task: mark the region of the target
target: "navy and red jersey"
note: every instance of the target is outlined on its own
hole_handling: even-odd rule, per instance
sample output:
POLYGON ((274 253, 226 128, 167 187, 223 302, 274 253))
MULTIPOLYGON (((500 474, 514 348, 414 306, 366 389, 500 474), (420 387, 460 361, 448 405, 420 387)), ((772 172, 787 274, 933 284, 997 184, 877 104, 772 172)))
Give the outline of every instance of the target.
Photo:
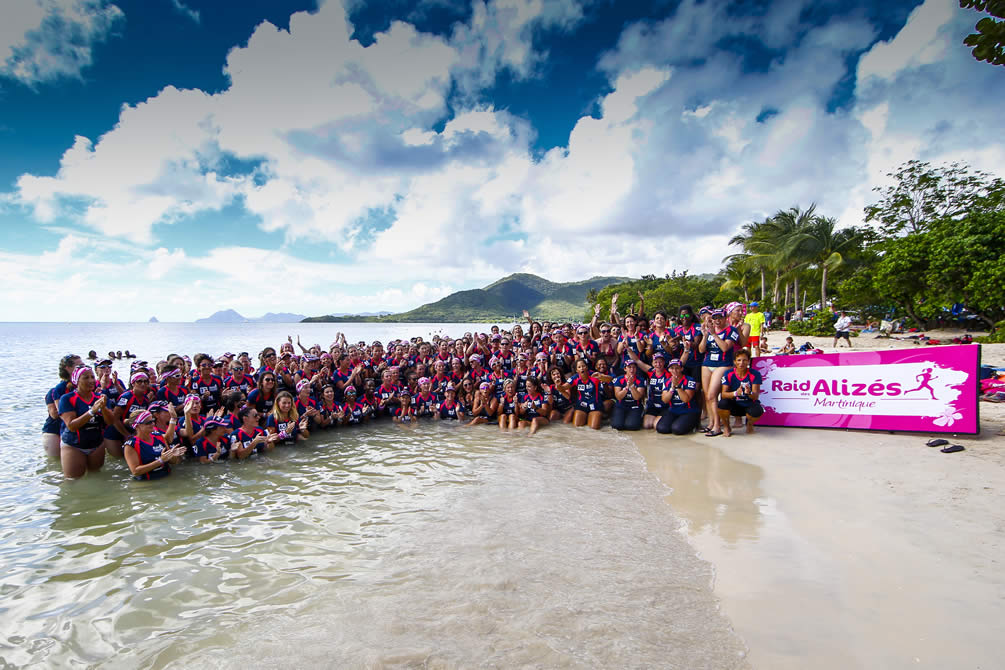
MULTIPOLYGON (((678 388, 692 391, 692 395, 691 399, 688 403, 684 403, 679 393, 675 390, 671 397, 670 406, 671 413, 677 415, 692 412, 700 412, 701 408, 700 401, 696 392, 698 386, 696 381, 691 377, 684 375, 678 385, 678 388)), ((667 386, 668 390, 672 388, 672 381, 667 386)))
POLYGON ((405 408, 401 406, 396 406, 391 409, 391 416, 397 418, 404 422, 409 422, 413 420, 418 416, 416 407, 410 405, 409 407, 405 408))
POLYGON ((440 419, 453 419, 455 420, 460 418, 460 414, 463 410, 463 408, 458 402, 450 402, 445 400, 438 405, 437 409, 440 419))
MULTIPOLYGON (((161 456, 162 450, 166 447, 166 443, 162 437, 151 435, 150 440, 146 442, 137 436, 132 436, 125 442, 124 449, 133 449, 140 460, 140 465, 146 465, 154 462, 161 456)), ((137 480, 153 480, 168 476, 171 472, 170 465, 166 463, 142 475, 133 476, 137 480)))
POLYGON ((743 377, 738 376, 734 368, 722 376, 722 388, 730 391, 736 393, 735 400, 738 405, 743 406, 749 406, 754 402, 750 395, 754 385, 760 385, 762 382, 762 377, 759 371, 749 369, 743 377))
POLYGON ((412 401, 418 416, 432 416, 439 401, 439 397, 435 394, 431 392, 427 394, 418 393, 412 401))
POLYGON ((491 370, 479 366, 478 368, 472 367, 467 374, 468 377, 473 380, 476 384, 480 384, 482 382, 488 381, 492 374, 491 370))
POLYGON ((512 369, 515 358, 513 352, 511 351, 498 351, 495 355, 498 360, 502 362, 504 369, 509 373, 512 369))
POLYGON ((552 345, 550 353, 554 358, 555 365, 560 368, 567 369, 571 368, 574 355, 574 348, 567 342, 563 344, 556 343, 552 345))
POLYGON ((281 443, 287 445, 292 445, 296 443, 296 437, 299 433, 299 425, 298 421, 293 419, 285 420, 278 419, 274 413, 267 416, 266 425, 267 427, 276 429, 276 432, 283 436, 281 443))
POLYGON ((395 401, 400 390, 396 385, 387 386, 383 384, 375 390, 375 396, 378 401, 378 407, 380 401, 386 401, 384 405, 385 409, 389 408, 395 401))
MULTIPOLYGON (((191 428, 191 432, 193 439, 199 431, 201 431, 206 420, 206 417, 201 415, 192 415, 191 417, 184 415, 178 419, 177 432, 180 435, 190 419, 192 424, 191 428)), ((182 438, 183 442, 190 446, 193 444, 193 440, 189 438, 182 438)))
POLYGON ((147 408, 151 401, 149 397, 145 395, 138 395, 130 390, 121 394, 116 402, 116 406, 122 408, 122 417, 127 419, 134 408, 143 409, 147 408))
POLYGON ((187 394, 185 389, 179 386, 177 392, 173 392, 166 386, 162 386, 155 394, 156 399, 162 401, 166 402, 178 409, 183 409, 185 398, 187 394))
POLYGON ((431 377, 432 387, 434 392, 439 394, 443 393, 447 384, 452 383, 450 376, 446 374, 442 375, 442 376, 438 374, 431 377))
POLYGON ((629 388, 628 392, 617 404, 623 408, 632 410, 641 408, 646 399, 641 401, 637 400, 631 392, 632 388, 645 390, 646 382, 645 378, 636 375, 630 383, 625 375, 616 378, 612 381, 612 385, 617 388, 629 388))
POLYGON ((332 373, 331 380, 335 390, 335 401, 340 403, 344 401, 344 387, 348 382, 352 374, 351 370, 346 372, 338 369, 332 373))
POLYGON ((695 323, 689 327, 681 326, 675 327, 674 334, 682 340, 691 343, 690 358, 686 361, 682 361, 685 367, 696 367, 700 366, 700 354, 698 351, 698 345, 701 339, 701 334, 700 329, 695 323))
POLYGON ((520 404, 523 405, 523 416, 528 419, 540 416, 542 416, 543 407, 548 401, 547 397, 540 393, 532 394, 528 393, 524 393, 518 397, 520 404))
POLYGON ((126 390, 125 385, 121 380, 115 379, 109 379, 109 383, 107 387, 100 387, 100 379, 98 382, 99 386, 97 391, 106 396, 107 400, 105 405, 111 408, 115 406, 120 395, 126 390))
POLYGON ((581 342, 577 342, 574 347, 574 355, 584 358, 590 365, 592 367, 596 359, 600 354, 600 349, 596 342, 590 340, 585 345, 581 342))
MULTIPOLYGON (((657 352, 661 352, 667 355, 671 353, 666 347, 667 345, 658 333, 653 331, 648 338, 654 353, 657 352)), ((674 334, 668 329, 664 331, 668 338, 674 334)))
POLYGON ((346 402, 341 409, 344 415, 345 422, 349 424, 358 424, 363 421, 368 405, 358 401, 351 403, 346 402))
POLYGON ((225 460, 229 455, 228 447, 230 442, 225 435, 215 445, 208 437, 203 437, 196 441, 193 447, 193 453, 196 458, 210 457, 212 455, 218 453, 219 455, 217 460, 225 460))
MULTIPOLYGON (((257 426, 246 432, 243 427, 239 428, 230 434, 229 438, 230 446, 230 450, 241 449, 246 449, 250 446, 252 441, 259 435, 265 434, 265 430, 257 426)), ((260 444, 255 448, 259 451, 264 450, 264 444, 260 444)))
POLYGON ((516 396, 508 396, 504 394, 499 400, 499 404, 498 413, 500 416, 505 415, 517 414, 517 403, 518 401, 516 396))
POLYGON ((645 352, 645 342, 647 338, 640 333, 633 335, 626 333, 622 333, 619 337, 619 341, 625 344, 626 348, 622 355, 621 362, 623 366, 630 358, 627 351, 629 347, 641 358, 645 352))
POLYGON ((202 409, 207 413, 219 407, 220 399, 224 386, 223 381, 219 376, 211 375, 210 379, 206 380, 201 376, 192 381, 192 392, 200 396, 202 404, 202 409))
POLYGON ((337 414, 339 410, 339 404, 333 401, 331 405, 326 405, 323 400, 317 403, 317 408, 322 418, 327 420, 337 414))
POLYGON ((502 375, 497 375, 493 372, 486 381, 490 384, 494 385, 494 394, 498 400, 504 396, 504 386, 509 377, 504 374, 502 375))
POLYGON ((308 397, 305 402, 299 395, 296 399, 295 404, 298 414, 302 416, 306 414, 308 409, 317 408, 317 401, 308 397))
POLYGON ((577 374, 572 377, 569 382, 573 387, 576 393, 575 400, 576 408, 585 411, 597 411, 602 409, 602 398, 601 383, 596 377, 590 376, 584 378, 577 374))
POLYGON ((662 400, 662 392, 671 385, 672 375, 665 369, 662 375, 657 374, 654 368, 648 376, 648 409, 660 410, 664 409, 665 405, 662 400))
POLYGON ((726 351, 722 351, 712 334, 709 334, 706 338, 706 353, 702 365, 706 367, 732 367, 736 345, 739 341, 739 332, 733 326, 727 326, 724 330, 717 332, 719 338, 725 341, 731 341, 735 344, 726 351))
POLYGON ((241 420, 236 413, 231 412, 219 420, 226 421, 231 431, 238 429, 242 424, 241 420))
POLYGON ((232 375, 226 378, 223 383, 225 389, 239 388, 246 395, 250 393, 251 389, 255 388, 255 383, 252 378, 244 374, 243 373, 240 379, 238 379, 232 375))
POLYGON ((255 406, 257 410, 262 416, 271 413, 275 400, 276 392, 267 395, 260 390, 256 388, 249 393, 247 398, 248 404, 255 406))
POLYGON ((563 413, 572 407, 572 400, 564 395, 562 393, 556 386, 552 385, 550 387, 551 391, 550 396, 553 409, 559 412, 563 413))
MULTIPOLYGON (((45 396, 45 402, 48 407, 49 403, 56 405, 57 413, 59 412, 58 404, 61 397, 67 393, 67 388, 71 382, 62 380, 53 388, 48 391, 45 396)), ((60 434, 64 426, 62 420, 58 417, 54 419, 47 414, 42 431, 43 433, 60 434)))
MULTIPOLYGON (((96 412, 96 416, 91 417, 85 425, 75 431, 70 431, 64 424, 61 433, 61 440, 64 444, 82 449, 93 449, 101 446, 104 438, 104 431, 105 423, 101 412, 96 412)), ((60 397, 57 405, 58 413, 61 415, 67 412, 75 412, 77 417, 83 416, 100 397, 93 393, 90 399, 86 399, 75 390, 60 397)))

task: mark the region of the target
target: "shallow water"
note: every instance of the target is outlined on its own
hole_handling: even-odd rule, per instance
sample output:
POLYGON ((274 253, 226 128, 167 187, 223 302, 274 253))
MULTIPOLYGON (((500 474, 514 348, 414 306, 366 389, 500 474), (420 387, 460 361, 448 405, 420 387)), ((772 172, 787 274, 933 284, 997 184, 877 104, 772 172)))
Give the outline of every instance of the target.
MULTIPOLYGON (((151 361, 169 351, 255 351, 295 328, 307 343, 330 341, 338 328, 325 324, 214 327, 189 324, 88 325, 75 330, 55 325, 3 324, 0 337, 6 344, 2 360, 0 502, 5 511, 0 540, 0 662, 15 666, 199 667, 627 667, 728 668, 743 663, 743 646, 719 611, 711 590, 712 572, 679 534, 680 523, 663 500, 667 490, 651 475, 631 441, 616 434, 550 426, 533 438, 501 434, 496 428, 425 424, 412 429, 386 424, 331 432, 247 462, 182 466, 166 481, 132 482, 122 461, 109 461, 101 472, 77 482, 63 482, 57 465, 43 458, 38 431, 45 411, 41 400, 60 354, 114 339, 151 361)), ((367 339, 387 338, 378 325, 362 324, 367 339)), ((395 327, 399 334, 430 334, 430 326, 417 326, 414 333, 395 327)))

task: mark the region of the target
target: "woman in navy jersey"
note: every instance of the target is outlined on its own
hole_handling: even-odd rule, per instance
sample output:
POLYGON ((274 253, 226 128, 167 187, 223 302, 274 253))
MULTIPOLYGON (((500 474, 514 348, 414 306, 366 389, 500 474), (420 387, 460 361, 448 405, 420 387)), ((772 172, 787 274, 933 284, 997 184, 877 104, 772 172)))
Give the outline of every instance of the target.
POLYGON ((157 400, 163 401, 172 405, 176 410, 180 410, 184 405, 184 401, 188 391, 182 386, 182 372, 174 365, 170 363, 163 367, 159 377, 160 387, 156 393, 157 400))
POLYGON ((355 425, 366 423, 369 419, 373 412, 373 405, 357 400, 357 392, 354 386, 350 385, 345 387, 344 392, 345 401, 341 408, 342 417, 342 422, 347 425, 355 425))
POLYGON ((123 443, 131 433, 131 429, 125 425, 124 420, 129 417, 133 409, 145 409, 153 400, 149 376, 146 372, 136 371, 130 377, 130 389, 120 395, 112 412, 114 421, 104 431, 106 453, 116 457, 121 457, 123 453, 123 443))
POLYGON ((671 379, 663 392, 662 396, 666 409, 655 426, 658 433, 665 434, 684 435, 692 432, 700 423, 702 396, 696 379, 685 374, 685 369, 679 359, 673 359, 667 364, 671 379))
POLYGON ((709 424, 706 431, 706 436, 713 437, 723 434, 717 405, 723 370, 732 367, 734 348, 739 338, 738 332, 727 324, 724 310, 713 310, 707 319, 701 325, 702 338, 699 344, 699 351, 704 355, 702 371, 702 386, 705 391, 705 401, 709 424))
POLYGON ((475 425, 487 423, 495 419, 498 409, 498 402, 495 396, 493 386, 487 382, 483 382, 479 387, 474 400, 472 410, 472 421, 467 425, 475 425))
POLYGON ((462 420, 464 417, 464 408, 457 400, 457 396, 456 389, 453 384, 448 384, 444 391, 444 400, 436 405, 433 418, 443 420, 462 420))
POLYGON ((518 425, 517 404, 517 386, 515 380, 511 379, 507 379, 504 384, 504 392, 502 398, 499 399, 498 410, 498 424, 501 430, 517 429, 518 425))
POLYGON ((181 443, 190 450, 194 447, 195 443, 204 436, 204 424, 207 419, 202 413, 201 398, 195 394, 189 394, 186 398, 183 408, 183 414, 178 425, 181 443))
POLYGON ((45 401, 48 414, 42 428, 43 438, 43 446, 47 455, 53 458, 60 458, 60 435, 63 428, 63 424, 60 418, 58 405, 60 398, 70 390, 72 373, 81 363, 81 358, 76 355, 70 354, 65 356, 59 361, 58 370, 59 383, 45 394, 45 401))
POLYGON ((754 423, 764 414, 764 409, 759 401, 760 387, 763 379, 758 371, 750 369, 750 354, 748 350, 742 349, 735 353, 733 369, 726 372, 721 379, 722 396, 718 403, 718 412, 725 437, 731 436, 729 418, 731 414, 735 417, 746 417, 746 433, 754 433, 754 423))
POLYGON ((197 440, 193 448, 194 455, 202 465, 228 459, 230 452, 230 442, 227 436, 232 431, 229 422, 219 419, 208 419, 204 425, 204 436, 197 440))
POLYGON ((230 435, 230 452, 236 459, 243 460, 256 451, 261 452, 273 449, 277 438, 267 433, 259 424, 261 417, 259 412, 254 406, 249 404, 241 408, 237 413, 242 425, 230 435))
POLYGON ((633 358, 636 362, 642 373, 646 375, 647 395, 643 420, 643 429, 653 429, 666 410, 666 406, 662 399, 663 393, 670 381, 671 375, 666 368, 666 353, 661 349, 655 351, 652 358, 652 366, 648 365, 637 358, 633 358))
POLYGON ((644 410, 646 399, 646 380, 638 374, 638 365, 634 359, 629 358, 624 365, 624 374, 613 381, 614 393, 616 402, 611 415, 611 427, 616 430, 626 430, 633 431, 638 430, 642 427, 644 410))
POLYGON ((288 391, 283 391, 278 394, 272 413, 267 417, 266 428, 270 434, 278 436, 277 444, 292 445, 299 441, 306 439, 308 417, 299 417, 292 395, 288 391))
POLYGON ((578 427, 589 425, 592 429, 600 430, 603 411, 603 403, 600 379, 592 374, 586 361, 579 359, 576 363, 576 374, 569 381, 575 392, 573 424, 578 427))
POLYGON ((526 381, 526 390, 519 398, 518 410, 519 428, 529 427, 529 435, 533 435, 542 427, 548 424, 551 413, 550 397, 545 393, 542 383, 536 376, 529 376, 526 381))
POLYGON ((133 478, 137 480, 148 480, 159 479, 170 475, 171 471, 170 465, 178 463, 184 454, 184 447, 168 448, 163 437, 153 434, 155 419, 148 410, 141 410, 132 417, 132 427, 135 432, 125 443, 124 456, 133 478))
POLYGON ((177 413, 174 407, 170 404, 164 401, 153 401, 148 408, 155 419, 153 433, 162 437, 169 446, 173 446, 179 443, 177 431, 177 413))
POLYGON ((270 414, 273 408, 277 392, 277 378, 274 372, 268 371, 262 373, 259 378, 257 388, 253 389, 248 396, 248 403, 255 406, 259 413, 263 418, 270 414))
POLYGON ((79 478, 89 471, 98 471, 102 466, 104 461, 103 432, 105 425, 113 420, 112 414, 106 406, 107 398, 95 392, 95 381, 93 372, 87 366, 78 366, 71 374, 70 381, 75 389, 60 396, 58 407, 63 426, 61 434, 60 459, 64 476, 69 479, 79 478))
POLYGON ((319 414, 317 424, 323 428, 333 428, 341 422, 341 410, 335 399, 336 395, 334 385, 328 384, 323 388, 317 408, 319 414))
POLYGON ((556 367, 550 367, 546 378, 550 381, 551 414, 549 418, 553 421, 561 421, 566 424, 572 423, 574 412, 573 403, 575 392, 571 385, 565 380, 560 369, 556 367))

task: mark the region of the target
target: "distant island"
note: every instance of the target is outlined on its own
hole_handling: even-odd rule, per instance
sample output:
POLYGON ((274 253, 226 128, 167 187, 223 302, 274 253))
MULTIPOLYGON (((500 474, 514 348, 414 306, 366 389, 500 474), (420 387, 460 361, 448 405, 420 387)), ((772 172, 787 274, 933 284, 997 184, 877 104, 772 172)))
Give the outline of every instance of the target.
POLYGON ((197 319, 194 323, 295 323, 300 322, 305 319, 304 315, 288 313, 267 313, 261 317, 253 318, 245 317, 232 309, 228 309, 217 312, 206 318, 197 319))
POLYGON ((594 277, 580 282, 556 283, 532 274, 518 273, 501 279, 483 288, 456 292, 442 299, 403 313, 381 315, 348 315, 334 314, 302 319, 306 323, 359 322, 422 322, 426 323, 505 322, 521 318, 522 310, 528 310, 534 318, 563 321, 581 319, 589 305, 588 294, 592 291, 598 291, 612 284, 628 281, 625 277, 594 277))
POLYGON ((159 321, 156 316, 151 316, 148 322, 151 323, 159 323, 159 321))

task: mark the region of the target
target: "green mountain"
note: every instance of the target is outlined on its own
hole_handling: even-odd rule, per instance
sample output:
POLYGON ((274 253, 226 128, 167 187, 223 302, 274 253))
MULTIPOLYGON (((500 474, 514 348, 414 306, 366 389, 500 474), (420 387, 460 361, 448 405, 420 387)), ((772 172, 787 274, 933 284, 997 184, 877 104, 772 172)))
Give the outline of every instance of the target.
POLYGON ((534 318, 556 321, 579 320, 589 304, 586 296, 592 290, 600 290, 609 285, 626 281, 623 277, 593 277, 587 280, 569 283, 555 283, 532 274, 518 273, 499 280, 483 288, 461 291, 407 312, 379 317, 329 316, 306 318, 303 322, 336 322, 359 321, 400 322, 478 322, 522 320, 522 310, 527 309, 534 318))

